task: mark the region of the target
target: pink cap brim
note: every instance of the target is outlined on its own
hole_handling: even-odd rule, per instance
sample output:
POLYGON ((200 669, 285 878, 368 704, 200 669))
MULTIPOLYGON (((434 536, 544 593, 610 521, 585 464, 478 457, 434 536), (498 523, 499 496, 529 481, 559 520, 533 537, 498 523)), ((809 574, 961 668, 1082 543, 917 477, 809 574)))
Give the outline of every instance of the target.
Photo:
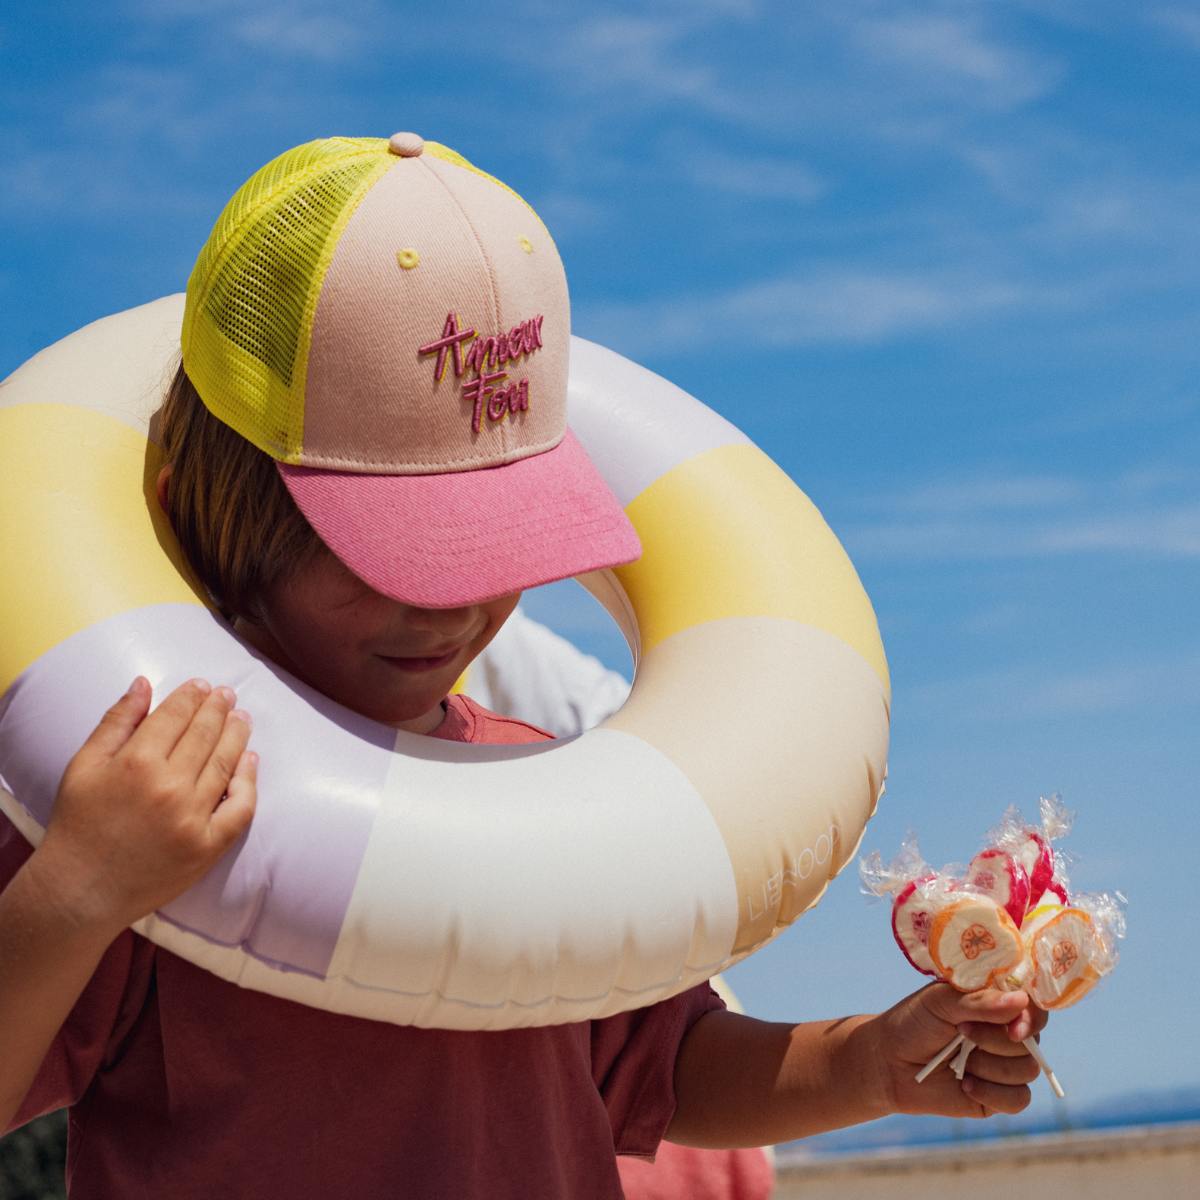
POLYGON ((445 474, 417 475, 371 475, 276 464, 290 494, 319 537, 348 568, 377 592, 418 607, 456 607, 480 602, 586 572, 632 562, 642 553, 638 537, 618 502, 569 430, 556 448, 497 467, 445 474))

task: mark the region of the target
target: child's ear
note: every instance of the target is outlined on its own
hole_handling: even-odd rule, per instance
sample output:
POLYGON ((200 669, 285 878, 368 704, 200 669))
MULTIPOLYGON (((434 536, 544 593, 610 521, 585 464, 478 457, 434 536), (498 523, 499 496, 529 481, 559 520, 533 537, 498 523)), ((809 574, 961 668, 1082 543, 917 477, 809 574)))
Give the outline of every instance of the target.
POLYGON ((167 463, 160 469, 156 481, 156 494, 160 507, 165 514, 169 514, 168 501, 169 483, 173 468, 173 464, 167 463))

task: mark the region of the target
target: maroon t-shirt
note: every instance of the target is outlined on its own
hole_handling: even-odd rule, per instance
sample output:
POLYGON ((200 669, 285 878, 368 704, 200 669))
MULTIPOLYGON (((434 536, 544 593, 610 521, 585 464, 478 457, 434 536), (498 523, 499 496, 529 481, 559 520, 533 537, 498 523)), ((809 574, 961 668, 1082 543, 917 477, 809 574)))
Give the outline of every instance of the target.
MULTIPOLYGON (((338 1015, 239 988, 126 931, 111 945, 50 1050, 13 1126, 58 1108, 70 1107, 67 1183, 72 1200, 240 1197, 486 1200, 616 1200, 622 1195, 614 1153, 652 1157, 674 1111, 673 1066, 681 1039, 694 1020, 722 1003, 706 984, 652 1007, 593 1022, 486 1033, 422 1030, 338 1015)), ((455 696, 435 737, 478 743, 526 743, 550 736, 455 696)), ((12 825, 0 815, 0 887, 6 885, 31 851, 12 825)))

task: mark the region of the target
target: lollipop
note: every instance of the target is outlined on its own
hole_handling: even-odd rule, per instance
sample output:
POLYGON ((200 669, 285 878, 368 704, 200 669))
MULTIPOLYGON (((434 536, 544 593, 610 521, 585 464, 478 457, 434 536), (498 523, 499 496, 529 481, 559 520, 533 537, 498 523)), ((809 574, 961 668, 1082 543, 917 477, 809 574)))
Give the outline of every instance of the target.
MULTIPOLYGON (((929 950, 939 978, 966 993, 992 986, 1007 990, 1018 985, 1028 959, 1026 941, 1007 910, 990 896, 972 891, 957 880, 942 880, 926 887, 936 911, 930 931, 929 950)), ((960 1081, 964 1077, 969 1057, 977 1044, 971 1039, 960 1033, 929 1060, 915 1078, 922 1083, 938 1066, 958 1050, 949 1067, 960 1081)), ((1066 1095, 1034 1037, 1022 1041, 1047 1078, 1056 1095, 1062 1098, 1066 1095)))
POLYGON ((1028 909, 1031 891, 1029 874, 1020 859, 998 847, 988 847, 972 859, 967 872, 967 883, 973 888, 989 896, 1002 906, 1015 924, 1019 927, 1028 909))
POLYGON ((921 973, 931 976, 938 974, 928 951, 929 932, 933 918, 933 906, 927 894, 927 886, 937 877, 921 855, 914 835, 910 833, 902 844, 899 854, 886 866, 877 851, 865 857, 860 864, 860 876, 865 891, 876 896, 894 893, 892 909, 892 930, 895 941, 909 963, 921 973))
POLYGON ((1028 908, 1032 909, 1037 905, 1042 895, 1056 878, 1057 856, 1051 843, 1069 834, 1073 821, 1073 814, 1067 810, 1058 794, 1039 798, 1040 826, 1027 824, 1018 809, 1011 807, 1005 814, 1000 824, 989 836, 990 843, 1012 855, 1023 867, 1029 880, 1028 908))
POLYGON ((910 881, 897 894, 893 903, 892 918, 893 935, 899 947, 911 965, 923 974, 936 977, 937 972, 929 951, 929 938, 933 917, 933 908, 920 884, 929 882, 932 877, 926 876, 919 880, 910 881))
MULTIPOLYGON (((951 867, 935 874, 917 852, 915 837, 910 834, 896 859, 885 868, 877 852, 863 861, 861 871, 866 890, 878 895, 893 893, 892 926, 894 938, 912 966, 965 992, 989 987, 1026 990, 1032 1002, 1047 1011, 1076 1004, 1116 964, 1116 940, 1124 935, 1123 898, 1120 894, 1070 898, 1063 855, 1050 844, 1069 832, 1073 818, 1056 795, 1040 798, 1041 826, 1029 825, 1016 808, 1010 808, 965 871, 951 867)), ((919 1083, 951 1056, 950 1069, 962 1080, 974 1042, 960 1034, 932 1058, 915 1077, 919 1083)), ((1034 1038, 1022 1042, 1061 1099, 1065 1093, 1034 1038)))
MULTIPOLYGON (((1020 969, 1026 955, 1021 933, 1007 910, 992 897, 972 889, 970 883, 946 874, 917 881, 913 890, 922 908, 932 914, 926 947, 937 977, 964 993, 988 986, 1006 987, 1013 972, 1020 969)), ((943 1062, 958 1050, 949 1067, 960 1081, 965 1075, 968 1058, 977 1044, 960 1033, 929 1061, 915 1077, 921 1083, 943 1062)), ((1058 1091, 1057 1081, 1031 1037, 1024 1042, 1058 1091)))
POLYGON ((1038 1006, 1050 1012, 1076 1004, 1115 966, 1117 955, 1115 940, 1124 933, 1119 898, 1103 895, 1081 897, 1069 905, 1046 901, 1030 914, 1021 932, 1025 948, 1025 959, 1018 983, 1025 988, 1038 1006))
POLYGON ((1025 954, 1020 931, 1006 909, 989 896, 967 892, 955 899, 951 891, 936 911, 929 934, 929 953, 939 977, 960 991, 970 992, 998 983, 1019 966, 1025 954))
MULTIPOLYGON (((1120 893, 1070 897, 1063 856, 1050 845, 1070 831, 1072 817, 1057 795, 1040 798, 1041 826, 1027 824, 1017 808, 1010 808, 963 873, 951 867, 935 874, 917 852, 915 836, 909 835, 897 858, 885 868, 877 852, 863 860, 860 870, 866 890, 876 895, 894 893, 892 928, 897 943, 915 969, 934 976, 965 993, 983 988, 1024 989, 1034 1004, 1047 1011, 1066 1008, 1082 999, 1117 962, 1116 940, 1124 936, 1124 898, 1120 893)), ((954 1054, 949 1068, 962 1080, 975 1042, 959 1034, 915 1075, 919 1083, 954 1054)), ((1060 1099, 1066 1095, 1033 1037, 1022 1041, 1060 1099)))
POLYGON ((1035 906, 1053 879, 1054 871, 1054 851, 1048 840, 1040 833, 1033 829, 1027 829, 1016 849, 1016 856, 1026 871, 1029 882, 1029 904, 1035 906))

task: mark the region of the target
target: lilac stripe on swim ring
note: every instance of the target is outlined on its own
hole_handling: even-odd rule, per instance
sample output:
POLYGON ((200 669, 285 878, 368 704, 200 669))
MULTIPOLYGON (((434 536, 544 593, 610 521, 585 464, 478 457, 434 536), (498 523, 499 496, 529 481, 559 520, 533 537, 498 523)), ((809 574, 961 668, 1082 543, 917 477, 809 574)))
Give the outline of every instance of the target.
POLYGON ((153 684, 155 705, 187 678, 200 676, 236 689, 239 704, 257 718, 251 745, 260 755, 258 806, 250 828, 236 852, 226 855, 202 881, 165 907, 158 915, 216 944, 243 947, 248 954, 280 969, 325 976, 367 844, 395 743, 395 730, 352 713, 246 649, 214 614, 194 604, 142 607, 87 628, 40 657, 0 699, 0 773, 19 804, 45 828, 64 768, 135 673, 144 674, 153 684))

